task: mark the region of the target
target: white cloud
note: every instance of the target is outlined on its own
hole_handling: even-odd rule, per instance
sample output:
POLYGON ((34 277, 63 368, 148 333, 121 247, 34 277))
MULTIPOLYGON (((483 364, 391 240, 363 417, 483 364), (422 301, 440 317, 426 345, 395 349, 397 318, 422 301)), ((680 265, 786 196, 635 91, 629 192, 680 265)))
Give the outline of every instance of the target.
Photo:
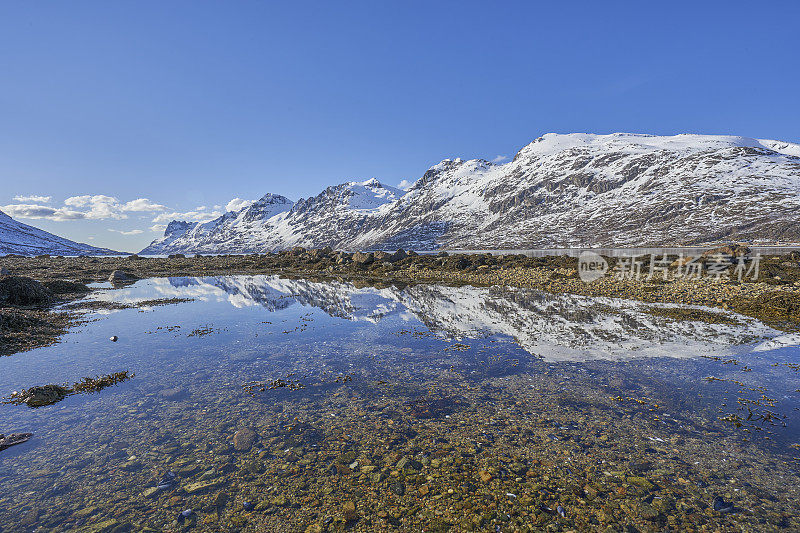
POLYGON ((139 198, 128 202, 121 206, 121 211, 142 212, 149 212, 162 211, 167 209, 166 206, 152 202, 150 199, 144 198, 139 198))
POLYGON ((128 231, 118 230, 112 229, 108 229, 108 231, 118 233, 124 235, 136 235, 144 233, 144 231, 139 229, 136 229, 128 231))
POLYGON ((167 225, 165 224, 156 224, 152 226, 151 225, 150 230, 157 233, 163 233, 166 229, 167 225))
POLYGON ((229 201, 225 207, 226 211, 232 211, 237 212, 246 207, 250 206, 255 201, 249 200, 245 200, 237 197, 229 201))
POLYGON ((53 197, 49 196, 44 196, 32 195, 28 196, 18 195, 13 198, 16 202, 27 203, 31 203, 38 204, 49 203, 53 197))
POLYGON ((173 220, 204 222, 212 220, 224 214, 222 211, 216 210, 209 211, 206 206, 201 206, 193 211, 183 212, 178 212, 162 213, 156 216, 151 222, 160 223, 170 222, 173 220))
POLYGON ((104 195, 81 195, 67 198, 63 203, 67 206, 79 208, 89 208, 85 213, 85 218, 90 219, 124 219, 128 216, 122 212, 121 207, 117 198, 104 195))
POLYGON ((503 155, 498 155, 491 161, 494 163, 500 163, 507 160, 508 158, 507 156, 503 155))
POLYGON ((398 188, 402 190, 407 190, 415 183, 408 180, 404 179, 397 185, 397 189, 398 188))
POLYGON ((35 219, 47 219, 56 221, 77 220, 87 218, 86 213, 67 208, 55 208, 47 206, 32 204, 9 204, 2 207, 2 211, 12 217, 35 219))
POLYGON ((76 220, 82 219, 97 220, 114 219, 119 220, 128 218, 127 212, 154 212, 167 210, 166 206, 154 202, 146 198, 140 198, 125 202, 120 202, 116 197, 104 195, 87 195, 73 196, 65 199, 62 207, 53 207, 41 204, 49 202, 53 197, 47 196, 24 196, 18 195, 13 198, 20 203, 3 206, 3 211, 13 217, 36 219, 46 219, 55 221, 76 220))

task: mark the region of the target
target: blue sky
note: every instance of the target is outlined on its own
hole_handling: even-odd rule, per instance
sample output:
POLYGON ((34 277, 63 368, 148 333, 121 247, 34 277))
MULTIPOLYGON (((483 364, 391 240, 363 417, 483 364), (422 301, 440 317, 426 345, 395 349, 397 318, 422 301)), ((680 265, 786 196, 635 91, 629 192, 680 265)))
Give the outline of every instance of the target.
POLYGON ((76 240, 127 250, 138 250, 157 235, 158 226, 173 213, 202 219, 235 199, 253 200, 270 191, 296 199, 313 195, 330 184, 374 177, 388 184, 417 179, 430 166, 447 157, 511 157, 520 148, 545 132, 611 132, 732 134, 800 142, 800 70, 798 66, 800 1, 760 3, 729 1, 721 2, 343 2, 47 2, 3 2, 0 12, 0 208, 20 220, 76 240))

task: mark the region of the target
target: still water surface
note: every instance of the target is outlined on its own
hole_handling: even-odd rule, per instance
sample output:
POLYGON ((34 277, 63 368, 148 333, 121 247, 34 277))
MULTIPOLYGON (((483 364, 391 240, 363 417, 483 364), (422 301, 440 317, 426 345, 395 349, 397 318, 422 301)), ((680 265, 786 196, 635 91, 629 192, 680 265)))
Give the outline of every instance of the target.
POLYGON ((372 287, 265 276, 148 279, 120 289, 102 285, 89 299, 130 304, 160 298, 189 298, 190 302, 87 313, 89 321, 67 334, 58 345, 0 359, 0 396, 26 387, 130 370, 134 379, 92 395, 73 395, 54 405, 36 409, 0 404, 0 433, 34 432, 32 441, 0 452, 0 531, 32 531, 38 527, 103 531, 207 529, 287 531, 361 529, 513 531, 548 526, 558 529, 597 528, 608 522, 635 524, 641 531, 721 525, 765 529, 800 527, 797 505, 800 428, 800 337, 776 331, 749 318, 701 308, 703 320, 676 320, 664 307, 617 299, 547 294, 525 289, 451 287, 432 285, 372 287), (733 513, 713 512, 716 496, 735 506, 733 513))

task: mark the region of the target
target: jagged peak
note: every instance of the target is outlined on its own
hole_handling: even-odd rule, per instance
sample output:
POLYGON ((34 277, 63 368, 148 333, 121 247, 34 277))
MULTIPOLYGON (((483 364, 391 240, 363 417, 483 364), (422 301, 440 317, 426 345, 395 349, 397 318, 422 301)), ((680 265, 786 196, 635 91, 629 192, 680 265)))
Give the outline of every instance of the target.
POLYGON ((267 204, 290 204, 295 203, 286 197, 282 195, 271 193, 267 193, 254 203, 267 204))
POLYGON ((169 236, 178 232, 184 232, 190 229, 198 224, 197 222, 192 222, 173 220, 167 224, 165 229, 164 236, 169 236))

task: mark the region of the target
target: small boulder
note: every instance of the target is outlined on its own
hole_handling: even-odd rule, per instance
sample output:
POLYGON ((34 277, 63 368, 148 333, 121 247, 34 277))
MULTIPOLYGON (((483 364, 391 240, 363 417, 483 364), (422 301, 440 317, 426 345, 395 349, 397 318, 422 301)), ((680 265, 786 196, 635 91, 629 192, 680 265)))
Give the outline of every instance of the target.
POLYGON ((122 270, 114 270, 110 275, 108 279, 113 283, 118 282, 133 281, 138 278, 133 275, 122 270))
POLYGON ((347 501, 343 503, 342 508, 343 517, 346 522, 354 521, 358 518, 358 514, 356 510, 356 504, 352 501, 347 501))
POLYGON ((233 444, 235 449, 241 452, 248 451, 256 442, 258 438, 258 434, 253 430, 249 428, 243 428, 236 432, 233 437, 233 444))
POLYGON ((12 396, 13 403, 24 403, 31 407, 39 407, 54 404, 64 399, 70 391, 62 386, 52 385, 37 386, 23 391, 16 397, 12 396))

